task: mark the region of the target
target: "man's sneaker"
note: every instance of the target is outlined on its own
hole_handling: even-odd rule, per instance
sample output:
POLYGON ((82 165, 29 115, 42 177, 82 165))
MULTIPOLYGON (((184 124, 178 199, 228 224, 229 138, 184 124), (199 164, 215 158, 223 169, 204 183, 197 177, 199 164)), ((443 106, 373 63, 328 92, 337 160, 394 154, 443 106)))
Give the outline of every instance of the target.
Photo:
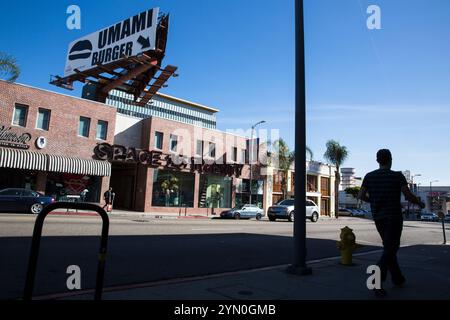
POLYGON ((380 289, 373 289, 373 291, 377 297, 385 297, 387 294, 386 290, 382 288, 380 289))

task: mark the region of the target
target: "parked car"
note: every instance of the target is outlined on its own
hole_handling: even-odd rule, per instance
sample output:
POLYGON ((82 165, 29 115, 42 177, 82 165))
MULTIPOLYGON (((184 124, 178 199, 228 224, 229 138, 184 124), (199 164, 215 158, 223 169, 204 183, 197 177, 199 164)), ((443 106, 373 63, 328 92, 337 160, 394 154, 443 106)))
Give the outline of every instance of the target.
POLYGON ((434 222, 439 220, 439 218, 436 214, 429 212, 423 212, 420 217, 420 220, 423 221, 432 221, 434 222))
POLYGON ((26 189, 12 188, 0 190, 0 211, 5 212, 17 212, 30 213, 37 214, 41 212, 44 207, 51 203, 55 202, 55 199, 34 191, 26 189))
POLYGON ((444 220, 446 222, 450 222, 450 214, 446 214, 444 220))
MULTIPOLYGON (((270 221, 274 221, 277 219, 287 219, 290 221, 294 221, 294 199, 286 199, 274 206, 269 207, 267 214, 270 221)), ((317 222, 319 218, 319 209, 317 205, 311 200, 306 200, 306 218, 310 219, 313 222, 317 222)))
POLYGON ((343 208, 339 208, 339 216, 353 216, 353 212, 349 209, 343 208))
POLYGON ((352 216, 357 217, 365 217, 366 215, 366 211, 365 211, 361 209, 350 209, 352 213, 352 216))
POLYGON ((260 221, 263 215, 263 210, 258 207, 259 206, 249 204, 245 204, 245 205, 238 206, 230 210, 223 211, 220 213, 220 217, 223 218, 245 219, 248 219, 255 218, 260 221))

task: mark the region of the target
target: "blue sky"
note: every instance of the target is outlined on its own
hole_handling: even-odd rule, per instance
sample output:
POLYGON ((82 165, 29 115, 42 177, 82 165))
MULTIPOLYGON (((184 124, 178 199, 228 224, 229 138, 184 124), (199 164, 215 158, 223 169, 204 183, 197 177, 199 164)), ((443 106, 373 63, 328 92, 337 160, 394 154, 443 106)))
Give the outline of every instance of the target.
MULTIPOLYGON (((335 139, 349 148, 350 155, 344 166, 355 167, 361 176, 376 167, 375 152, 380 148, 390 148, 394 157, 394 170, 411 170, 413 174, 423 174, 416 181, 428 186, 430 180, 441 180, 434 185, 450 185, 450 171, 445 168, 450 159, 449 121, 450 117, 450 1, 444 0, 340 0, 305 0, 305 27, 307 70, 307 143, 314 150, 316 160, 322 160, 327 139, 335 139), (377 4, 381 9, 382 30, 368 30, 366 26, 368 4, 377 4)), ((11 1, 0 3, 0 50, 14 55, 23 70, 18 82, 67 94, 80 95, 81 84, 72 92, 48 85, 50 74, 61 75, 64 69, 67 47, 71 41, 149 8, 159 6, 162 11, 172 14, 167 53, 164 63, 178 65, 180 77, 170 80, 169 87, 162 92, 221 109, 218 115, 218 129, 248 128, 257 120, 266 120, 265 129, 279 129, 281 136, 294 146, 294 11, 293 0, 163 0, 57 1, 41 1, 11 1), (79 5, 82 13, 82 29, 74 31, 66 28, 66 8, 73 3, 79 5)))

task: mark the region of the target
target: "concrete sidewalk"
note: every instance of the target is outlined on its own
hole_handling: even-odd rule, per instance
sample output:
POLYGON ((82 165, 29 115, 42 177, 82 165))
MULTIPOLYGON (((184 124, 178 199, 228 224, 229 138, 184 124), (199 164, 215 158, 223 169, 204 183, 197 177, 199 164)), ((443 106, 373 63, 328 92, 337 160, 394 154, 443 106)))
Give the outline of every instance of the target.
MULTIPOLYGON (((374 265, 381 254, 380 250, 357 255, 354 259, 355 266, 343 266, 339 264, 339 258, 334 258, 308 262, 313 270, 313 275, 307 276, 299 276, 288 274, 285 266, 278 266, 260 269, 186 279, 182 279, 143 284, 125 287, 105 288, 103 298, 107 300, 282 300, 308 300, 312 299, 327 300, 404 300, 408 299, 435 300, 450 300, 450 245, 421 245, 402 248, 399 255, 399 260, 407 280, 406 286, 402 288, 395 287, 388 281, 385 286, 389 294, 384 298, 378 298, 366 288, 367 275, 366 270, 369 265, 374 265)), ((94 298, 91 292, 85 292, 77 295, 57 296, 52 297, 58 299, 81 300, 94 298)))

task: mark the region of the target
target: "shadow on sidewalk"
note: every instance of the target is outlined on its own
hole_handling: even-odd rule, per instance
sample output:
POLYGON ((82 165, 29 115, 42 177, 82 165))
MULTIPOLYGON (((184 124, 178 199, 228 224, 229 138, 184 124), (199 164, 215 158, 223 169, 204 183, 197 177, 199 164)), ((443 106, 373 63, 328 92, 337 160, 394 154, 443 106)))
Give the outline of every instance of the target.
MULTIPOLYGON (((292 263, 293 241, 291 237, 242 233, 236 234, 179 235, 134 236, 110 236, 108 254, 106 265, 105 286, 132 284, 177 278, 206 275, 292 263)), ((52 293, 67 292, 66 281, 69 275, 65 273, 69 265, 78 265, 82 270, 82 289, 94 288, 99 244, 99 237, 91 236, 74 236, 62 237, 42 237, 41 247, 34 294, 41 295, 52 293)), ((23 289, 31 241, 31 237, 0 238, 0 299, 11 299, 21 297, 23 289)), ((335 241, 318 239, 307 239, 308 260, 339 256, 335 241)), ((373 250, 377 247, 366 246, 358 252, 373 250)))

